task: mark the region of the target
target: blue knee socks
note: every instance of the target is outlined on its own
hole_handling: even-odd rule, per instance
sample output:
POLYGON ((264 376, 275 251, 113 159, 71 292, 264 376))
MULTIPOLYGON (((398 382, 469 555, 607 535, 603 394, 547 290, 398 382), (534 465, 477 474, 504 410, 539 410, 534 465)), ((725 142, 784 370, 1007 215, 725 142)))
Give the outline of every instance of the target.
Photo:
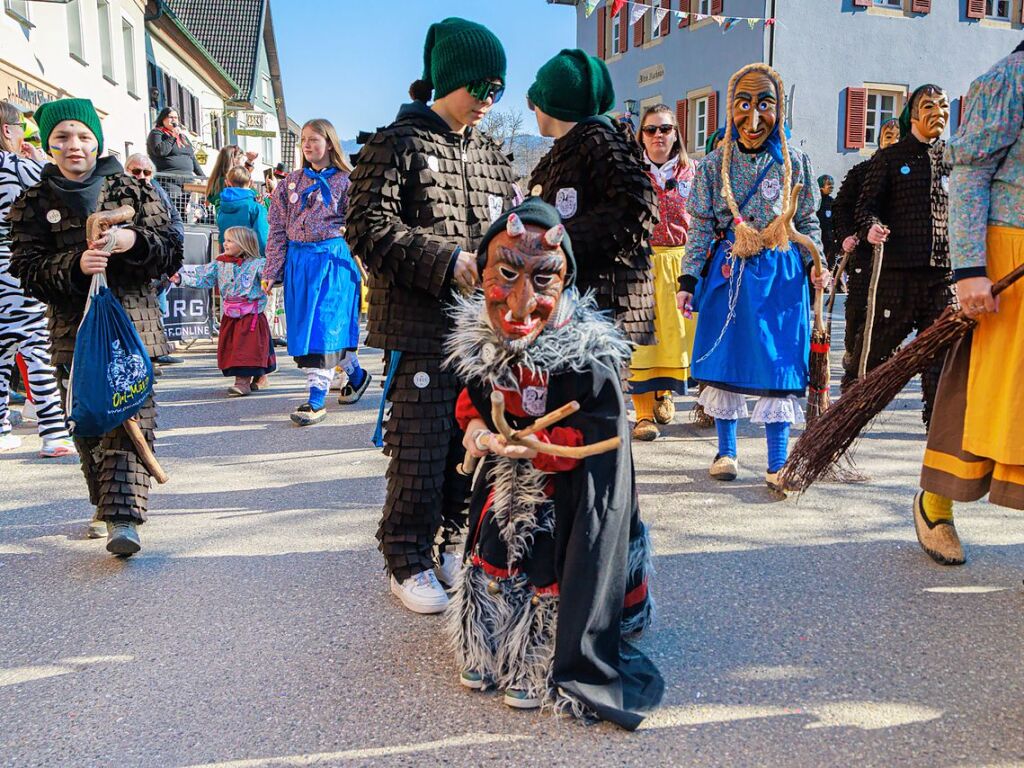
POLYGON ((356 354, 352 353, 347 353, 341 364, 343 369, 347 375, 350 383, 354 389, 359 389, 365 379, 366 373, 361 367, 359 360, 356 354))
POLYGON ((786 462, 788 455, 788 444, 790 432, 790 424, 786 421, 776 423, 766 423, 766 429, 768 457, 768 471, 773 473, 779 471, 786 462))
POLYGON ((325 404, 327 394, 327 390, 314 387, 310 387, 309 394, 309 403, 314 409, 318 411, 323 409, 325 404))
POLYGON ((737 420, 716 418, 715 421, 718 438, 718 456, 724 456, 737 457, 737 420))

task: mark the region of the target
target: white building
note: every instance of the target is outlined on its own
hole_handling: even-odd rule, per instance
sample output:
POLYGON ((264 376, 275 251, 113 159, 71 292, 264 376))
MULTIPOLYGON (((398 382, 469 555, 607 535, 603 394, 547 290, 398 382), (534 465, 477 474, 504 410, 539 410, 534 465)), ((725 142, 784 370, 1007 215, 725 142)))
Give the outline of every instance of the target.
POLYGON ((44 102, 66 97, 90 98, 101 116, 107 152, 123 160, 130 153, 144 150, 150 123, 147 94, 144 7, 142 0, 70 0, 65 3, 41 2, 37 0, 4 0, 4 13, 0 14, 0 97, 31 111, 44 102))

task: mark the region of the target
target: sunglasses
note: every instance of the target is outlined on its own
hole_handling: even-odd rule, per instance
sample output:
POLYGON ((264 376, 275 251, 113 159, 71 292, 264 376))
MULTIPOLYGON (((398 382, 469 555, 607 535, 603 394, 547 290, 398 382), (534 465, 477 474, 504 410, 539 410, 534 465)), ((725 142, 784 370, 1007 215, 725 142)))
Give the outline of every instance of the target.
POLYGON ((129 171, 133 176, 140 177, 149 177, 153 176, 153 171, 146 169, 134 168, 129 171))
POLYGON ((505 88, 504 84, 493 82, 487 79, 481 79, 471 82, 465 86, 471 96, 478 101, 484 102, 491 98, 494 104, 499 102, 504 92, 505 88))
POLYGON ((668 135, 676 130, 675 126, 670 124, 664 124, 657 126, 651 125, 645 126, 641 129, 643 133, 649 136, 653 136, 658 133, 664 135, 668 135))

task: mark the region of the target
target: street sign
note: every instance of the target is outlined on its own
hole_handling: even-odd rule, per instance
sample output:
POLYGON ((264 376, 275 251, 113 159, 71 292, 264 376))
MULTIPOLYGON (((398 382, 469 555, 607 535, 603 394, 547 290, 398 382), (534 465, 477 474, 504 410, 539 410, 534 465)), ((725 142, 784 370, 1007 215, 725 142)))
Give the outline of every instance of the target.
POLYGON ((239 113, 237 127, 235 133, 241 136, 245 136, 266 137, 271 138, 276 137, 276 131, 269 130, 266 113, 257 111, 247 111, 239 113))

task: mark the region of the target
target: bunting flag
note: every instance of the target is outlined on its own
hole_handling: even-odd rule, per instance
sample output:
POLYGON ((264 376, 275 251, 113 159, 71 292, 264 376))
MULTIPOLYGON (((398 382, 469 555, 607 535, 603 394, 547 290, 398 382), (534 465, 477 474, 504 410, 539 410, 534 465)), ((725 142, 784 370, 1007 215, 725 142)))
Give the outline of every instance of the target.
POLYGON ((594 11, 600 2, 600 0, 585 0, 585 16, 588 18, 594 11))
POLYGON ((711 18, 721 27, 724 22, 726 17, 715 15, 714 14, 711 18))
POLYGON ((649 7, 635 2, 631 6, 630 21, 630 26, 634 25, 643 18, 649 7))
POLYGON ((747 18, 746 20, 750 29, 753 30, 755 27, 759 20, 754 18, 747 18))
MULTIPOLYGON (((679 10, 671 10, 676 22, 681 23, 685 18, 695 22, 700 22, 710 18, 722 28, 723 33, 728 31, 741 22, 745 20, 752 31, 758 23, 764 23, 767 27, 776 23, 776 18, 726 16, 705 14, 679 10)), ((649 0, 649 2, 631 1, 629 25, 632 26, 640 20, 648 10, 653 10, 655 15, 654 24, 660 24, 668 13, 669 9, 663 8, 658 0, 649 0)), ((604 0, 610 4, 610 13, 614 16, 621 12, 628 0, 604 0)), ((584 0, 585 15, 589 17, 603 0, 584 0)))
POLYGON ((654 22, 655 26, 660 26, 664 20, 668 13, 668 9, 664 8, 658 8, 655 12, 655 17, 654 22))
POLYGON ((742 20, 738 17, 726 17, 722 25, 722 30, 723 34, 730 30, 742 20))
POLYGON ((694 14, 687 14, 693 16, 694 20, 698 22, 705 20, 707 18, 707 14, 698 13, 694 14))
POLYGON ((613 16, 617 15, 623 8, 626 4, 626 0, 612 0, 611 13, 612 17, 613 16))

